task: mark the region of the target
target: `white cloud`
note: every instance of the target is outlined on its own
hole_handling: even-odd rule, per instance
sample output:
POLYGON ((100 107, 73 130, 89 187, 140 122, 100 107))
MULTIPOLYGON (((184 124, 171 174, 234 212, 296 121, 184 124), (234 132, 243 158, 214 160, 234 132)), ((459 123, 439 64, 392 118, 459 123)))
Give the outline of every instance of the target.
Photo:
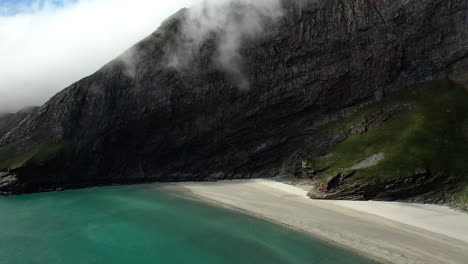
POLYGON ((26 105, 38 105, 43 103, 53 95, 74 82, 94 72, 119 55, 128 48, 154 31, 163 20, 183 7, 188 7, 199 0, 82 0, 73 4, 69 4, 62 8, 50 5, 13 16, 0 16, 0 111, 14 111, 26 105))
POLYGON ((179 68, 190 67, 190 63, 194 56, 199 53, 201 45, 214 33, 218 34, 217 52, 213 61, 217 66, 229 74, 236 82, 239 89, 249 89, 249 83, 242 71, 242 57, 240 50, 245 40, 250 39, 257 38, 263 35, 267 26, 276 23, 284 14, 283 6, 281 0, 205 0, 199 4, 195 5, 189 10, 182 33, 183 39, 179 45, 178 49, 170 61, 169 65, 175 68, 179 68))

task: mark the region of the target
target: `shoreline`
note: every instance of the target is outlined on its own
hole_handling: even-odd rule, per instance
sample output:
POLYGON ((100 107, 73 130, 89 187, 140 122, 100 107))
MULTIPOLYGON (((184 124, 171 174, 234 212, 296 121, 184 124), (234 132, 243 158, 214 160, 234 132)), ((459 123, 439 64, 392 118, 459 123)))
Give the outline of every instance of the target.
POLYGON ((431 213, 444 214, 452 210, 447 208, 438 206, 407 204, 400 203, 382 202, 326 201, 308 199, 306 191, 297 187, 270 180, 256 179, 258 180, 242 180, 211 182, 195 182, 177 183, 157 185, 159 187, 168 187, 186 198, 191 198, 254 216, 299 231, 312 237, 352 251, 359 255, 385 263, 463 263, 468 257, 468 229, 462 230, 453 230, 453 224, 461 224, 464 228, 464 221, 468 219, 468 215, 454 212, 449 217, 452 225, 444 229, 442 222, 448 217, 441 215, 437 221, 421 226, 420 223, 425 221, 431 213), (403 217, 406 213, 412 217, 403 217))
MULTIPOLYGON (((312 233, 307 230, 301 228, 275 219, 267 217, 263 215, 250 210, 248 210, 215 200, 205 196, 200 195, 194 192, 188 188, 180 185, 180 182, 175 184, 171 184, 169 190, 177 193, 177 196, 187 199, 190 199, 195 201, 200 202, 213 206, 225 209, 230 210, 243 214, 258 218, 271 223, 276 224, 295 231, 306 235, 314 239, 330 245, 335 247, 339 247, 347 250, 352 252, 357 255, 372 260, 376 261, 383 264, 391 263, 387 261, 378 257, 345 245, 337 242, 319 234, 312 233)), ((169 185, 163 187, 167 188, 169 185)))

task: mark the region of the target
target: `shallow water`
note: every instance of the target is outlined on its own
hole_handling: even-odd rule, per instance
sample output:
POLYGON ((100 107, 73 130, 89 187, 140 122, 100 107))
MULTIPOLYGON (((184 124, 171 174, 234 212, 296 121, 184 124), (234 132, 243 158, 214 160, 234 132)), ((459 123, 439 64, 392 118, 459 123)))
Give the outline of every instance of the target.
POLYGON ((42 263, 46 264, 63 263, 70 264, 83 263, 145 263, 180 264, 184 263, 223 264, 238 263, 267 264, 282 263, 332 264, 375 263, 348 251, 312 238, 294 230, 230 210, 220 208, 184 198, 151 185, 129 186, 109 187, 5 197, 0 197, 0 263, 42 263))

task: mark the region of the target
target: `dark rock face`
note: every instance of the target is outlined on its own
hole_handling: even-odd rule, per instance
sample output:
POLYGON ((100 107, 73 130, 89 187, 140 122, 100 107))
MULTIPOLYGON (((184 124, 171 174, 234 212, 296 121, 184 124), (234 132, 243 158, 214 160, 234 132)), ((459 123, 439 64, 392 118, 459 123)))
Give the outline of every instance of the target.
POLYGON ((412 174, 375 182, 353 181, 348 179, 355 173, 353 171, 345 173, 339 173, 331 177, 315 190, 311 190, 307 195, 314 199, 336 199, 359 200, 398 200, 409 199, 426 192, 428 192, 443 183, 448 179, 443 175, 433 175, 427 171, 423 170, 418 170, 412 174), (341 188, 344 184, 347 188, 341 188))
POLYGON ((6 134, 11 130, 20 124, 20 122, 24 120, 28 115, 35 113, 38 109, 38 107, 29 107, 24 109, 23 109, 14 114, 0 114, 0 138, 4 136, 6 134))
POLYGON ((17 188, 8 188, 9 193, 33 192, 42 190, 102 184, 153 181, 207 180, 234 178, 267 177, 279 174, 306 155, 322 155, 337 141, 319 133, 317 129, 331 120, 343 116, 364 104, 381 98, 397 88, 452 74, 456 66, 468 60, 468 2, 464 0, 419 0, 405 1, 383 0, 324 0, 317 1, 284 1, 285 15, 279 23, 269 27, 264 36, 246 41, 241 51, 243 57, 242 70, 249 82, 250 90, 239 89, 235 78, 217 68, 210 60, 215 55, 214 40, 208 40, 194 60, 191 69, 177 70, 167 67, 167 59, 177 38, 172 31, 183 17, 183 13, 169 21, 153 34, 132 48, 133 58, 131 67, 121 58, 110 63, 96 73, 74 84, 55 96, 19 126, 0 140, 0 147, 13 144, 18 152, 28 152, 42 141, 31 135, 46 134, 48 139, 67 144, 67 150, 48 162, 20 167, 14 170, 17 188))
POLYGON ((8 194, 16 192, 16 190, 21 189, 21 188, 22 187, 17 185, 18 182, 15 174, 10 172, 0 172, 0 194, 8 194))

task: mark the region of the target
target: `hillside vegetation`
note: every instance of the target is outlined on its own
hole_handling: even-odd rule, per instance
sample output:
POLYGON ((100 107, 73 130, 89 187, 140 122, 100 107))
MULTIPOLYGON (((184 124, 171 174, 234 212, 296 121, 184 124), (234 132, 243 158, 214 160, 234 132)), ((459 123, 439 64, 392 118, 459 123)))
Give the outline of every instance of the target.
MULTIPOLYGON (((361 182, 377 184, 390 180, 419 172, 423 172, 441 176, 445 178, 425 199, 443 199, 448 192, 459 202, 468 203, 468 91, 448 80, 430 82, 410 89, 403 89, 391 95, 382 101, 368 106, 349 118, 332 123, 327 128, 332 134, 348 129, 377 111, 396 105, 410 104, 412 109, 385 122, 381 125, 370 129, 365 133, 352 136, 335 146, 329 155, 314 159, 307 160, 311 165, 322 173, 315 177, 320 184, 338 173, 354 173, 345 182, 361 182), (383 158, 374 164, 360 168, 352 168, 357 164, 374 155, 383 154, 383 158)), ((345 183, 341 188, 347 188, 345 183)))

